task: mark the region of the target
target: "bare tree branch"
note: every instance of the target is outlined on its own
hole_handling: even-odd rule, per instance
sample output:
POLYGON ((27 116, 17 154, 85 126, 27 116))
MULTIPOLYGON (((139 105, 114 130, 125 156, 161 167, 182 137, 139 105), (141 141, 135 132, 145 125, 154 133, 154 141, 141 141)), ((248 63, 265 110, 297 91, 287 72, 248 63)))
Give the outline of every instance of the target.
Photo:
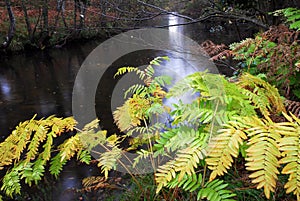
POLYGON ((161 11, 165 14, 168 14, 176 16, 182 18, 192 21, 194 20, 194 19, 185 15, 183 15, 173 12, 168 11, 157 6, 143 2, 143 1, 138 0, 137 2, 143 5, 156 9, 161 11))

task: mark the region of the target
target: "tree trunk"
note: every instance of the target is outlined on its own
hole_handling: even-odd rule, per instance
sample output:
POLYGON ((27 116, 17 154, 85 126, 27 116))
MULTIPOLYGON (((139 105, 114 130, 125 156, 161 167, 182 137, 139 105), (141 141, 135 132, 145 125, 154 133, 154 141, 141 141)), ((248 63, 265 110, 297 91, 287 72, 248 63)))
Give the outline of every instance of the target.
POLYGON ((85 16, 86 11, 87 1, 83 0, 82 1, 81 0, 79 4, 80 6, 80 28, 81 30, 84 26, 85 16))
POLYGON ((43 3, 42 13, 43 17, 43 32, 44 32, 48 33, 49 29, 48 31, 49 27, 48 22, 48 0, 44 0, 43 3))
POLYGON ((5 49, 8 48, 14 36, 15 32, 15 24, 16 24, 14 15, 11 7, 11 3, 10 0, 5 0, 5 5, 6 5, 9 17, 10 24, 7 36, 1 46, 1 49, 5 49))
POLYGON ((29 21, 27 10, 25 2, 25 0, 22 0, 21 2, 21 6, 24 14, 26 26, 28 34, 28 37, 31 43, 33 42, 33 37, 32 32, 31 25, 29 21))
POLYGON ((78 4, 77 6, 78 0, 74 0, 74 18, 73 22, 74 20, 73 24, 74 22, 73 28, 74 26, 74 31, 77 31, 77 10, 78 4))

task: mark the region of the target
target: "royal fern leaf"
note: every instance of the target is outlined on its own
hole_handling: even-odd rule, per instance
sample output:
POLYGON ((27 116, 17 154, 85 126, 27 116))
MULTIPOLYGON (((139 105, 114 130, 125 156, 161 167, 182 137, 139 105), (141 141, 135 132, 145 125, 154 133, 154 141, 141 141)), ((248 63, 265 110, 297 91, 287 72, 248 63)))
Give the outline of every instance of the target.
POLYGON ((197 199, 198 200, 206 198, 207 200, 214 201, 234 201, 234 199, 231 199, 236 195, 229 190, 224 189, 229 185, 223 182, 225 181, 216 179, 205 184, 205 186, 198 192, 197 199))
POLYGON ((100 154, 100 158, 98 160, 98 167, 101 167, 102 174, 103 172, 105 176, 105 178, 108 178, 108 175, 109 171, 114 170, 116 169, 117 163, 121 156, 122 152, 122 150, 116 146, 112 146, 114 147, 110 150, 100 154))
POLYGON ((60 160, 62 159, 61 154, 62 153, 58 153, 57 155, 52 158, 51 157, 50 165, 49 169, 51 174, 55 176, 56 179, 62 170, 63 168, 63 167, 67 162, 67 160, 60 160))
POLYGON ((212 171, 210 175, 210 182, 217 177, 215 176, 220 176, 227 172, 227 171, 232 165, 233 161, 233 157, 236 158, 238 157, 239 149, 240 145, 247 139, 246 133, 243 131, 243 127, 245 127, 242 122, 236 121, 230 121, 226 124, 224 124, 223 128, 218 131, 219 134, 212 138, 211 142, 209 144, 208 153, 208 157, 206 158, 206 162, 208 166, 212 171))
POLYGON ((27 149, 28 149, 26 161, 29 162, 29 161, 34 159, 36 156, 38 152, 39 145, 47 138, 48 128, 43 125, 39 125, 35 131, 35 134, 32 139, 27 149))
POLYGON ((258 184, 256 189, 264 188, 264 192, 267 198, 270 198, 270 192, 274 192, 276 187, 277 176, 279 173, 278 169, 280 165, 279 166, 279 161, 280 153, 278 147, 278 141, 281 137, 280 133, 276 131, 274 124, 270 119, 266 120, 261 119, 253 117, 249 119, 248 123, 251 127, 247 131, 249 139, 248 143, 249 147, 246 151, 247 153, 246 162, 246 169, 254 172, 249 176, 252 180, 252 182, 258 184))
POLYGON ((299 138, 300 140, 300 119, 293 115, 289 116, 285 113, 284 115, 288 122, 276 123, 276 130, 283 135, 283 138, 279 139, 279 148, 281 152, 282 156, 280 163, 285 165, 281 172, 284 174, 288 174, 289 178, 287 182, 284 187, 285 187, 287 193, 292 193, 297 196, 297 200, 300 200, 300 182, 299 178, 300 172, 300 143, 299 138))
POLYGON ((192 175, 191 176, 186 174, 179 180, 179 176, 177 173, 176 177, 169 182, 166 187, 170 188, 174 188, 178 187, 181 188, 186 191, 193 192, 202 187, 203 177, 201 173, 198 173, 198 176, 196 173, 192 175))
POLYGON ((266 118, 269 116, 270 112, 274 112, 278 114, 282 112, 286 112, 285 107, 283 101, 278 92, 278 90, 267 82, 257 77, 247 73, 243 73, 239 80, 237 84, 242 88, 246 89, 248 90, 241 91, 246 95, 247 95, 249 99, 260 111, 266 118))
POLYGON ((13 197, 14 194, 21 194, 21 192, 20 173, 19 173, 23 168, 23 164, 19 164, 13 168, 7 173, 5 175, 2 182, 3 184, 1 188, 1 190, 5 192, 7 196, 13 197))
POLYGON ((203 138, 195 138, 193 142, 189 145, 191 146, 185 148, 178 151, 174 159, 169 161, 165 164, 158 167, 157 171, 155 174, 155 179, 157 183, 157 188, 156 192, 160 191, 162 187, 166 186, 172 179, 176 177, 176 172, 179 172, 178 180, 180 181, 184 176, 186 174, 190 176, 194 174, 195 172, 195 168, 197 168, 200 162, 200 160, 204 159, 206 155, 206 151, 205 150, 206 146, 207 138, 201 139, 203 138))

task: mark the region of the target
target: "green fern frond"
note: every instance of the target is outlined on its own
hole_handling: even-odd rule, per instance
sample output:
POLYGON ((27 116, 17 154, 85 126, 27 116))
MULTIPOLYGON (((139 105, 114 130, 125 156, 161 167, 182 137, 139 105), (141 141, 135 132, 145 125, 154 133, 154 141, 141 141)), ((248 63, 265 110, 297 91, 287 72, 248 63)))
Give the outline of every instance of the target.
POLYGON ((163 187, 167 185, 172 179, 176 177, 176 172, 179 172, 178 181, 182 181, 181 180, 184 176, 186 174, 190 176, 194 174, 195 172, 195 168, 197 168, 200 161, 201 160, 205 158, 206 152, 205 150, 206 146, 206 140, 196 139, 190 144, 190 146, 178 151, 174 159, 161 166, 159 166, 156 173, 155 174, 155 179, 157 183, 157 188, 156 192, 158 193, 161 189, 163 187))
POLYGON ((164 75, 155 77, 154 76, 153 83, 157 85, 162 86, 170 85, 171 83, 172 78, 169 76, 162 76, 164 75))
POLYGON ((25 183, 31 186, 33 180, 37 185, 37 182, 41 180, 43 175, 44 175, 45 169, 44 165, 42 160, 38 159, 40 160, 35 161, 35 163, 25 162, 22 170, 20 173, 21 177, 20 177, 21 179, 25 178, 25 183))
POLYGON ((160 133, 160 135, 153 147, 154 147, 155 150, 154 155, 155 157, 161 154, 164 155, 174 152, 181 149, 185 148, 191 144, 196 140, 199 140, 202 144, 206 143, 207 140, 209 135, 208 133, 204 132, 202 127, 197 130, 194 129, 187 126, 181 126, 176 128, 170 129, 160 133))
POLYGON ((254 40, 252 39, 254 38, 247 38, 239 42, 230 44, 230 49, 236 51, 242 48, 247 47, 252 44, 254 40))
POLYGON ((134 132, 135 133, 138 133, 140 135, 154 133, 158 130, 162 129, 165 125, 164 123, 157 122, 152 125, 149 125, 145 126, 135 127, 129 130, 126 134, 126 136, 132 136, 134 132))
POLYGON ((257 189, 264 188, 264 192, 267 198, 270 198, 270 192, 274 192, 276 186, 277 176, 279 173, 278 169, 279 165, 279 161, 278 159, 281 155, 278 148, 278 140, 280 140, 281 136, 275 128, 274 123, 270 119, 266 120, 261 119, 257 118, 251 118, 248 123, 250 127, 247 131, 249 139, 248 143, 249 147, 246 151, 247 152, 246 163, 246 169, 250 171, 254 171, 249 177, 251 178, 253 183, 257 183, 257 189))
POLYGON ((168 147, 165 145, 170 144, 171 144, 170 142, 172 138, 175 138, 179 129, 180 128, 174 128, 176 129, 171 129, 160 133, 160 137, 157 139, 155 144, 154 145, 154 149, 156 150, 154 154, 154 158, 155 157, 162 154, 167 154, 173 146, 170 147, 169 145, 168 147))
POLYGON ((81 150, 77 152, 77 160, 84 163, 89 164, 90 164, 91 159, 91 155, 89 151, 87 150, 81 150))
POLYGON ((7 196, 13 197, 14 194, 21 194, 20 173, 21 170, 23 169, 24 163, 21 163, 19 164, 13 168, 7 173, 5 175, 2 182, 3 184, 1 188, 1 190, 5 192, 7 196))
POLYGON ((52 158, 51 158, 49 170, 51 174, 55 176, 56 179, 62 170, 63 168, 63 167, 67 162, 67 160, 66 159, 62 160, 61 153, 58 153, 57 155, 52 158))
POLYGON ((186 174, 183 176, 181 180, 179 180, 179 175, 175 175, 177 176, 169 182, 166 187, 170 188, 174 188, 178 187, 181 188, 186 191, 192 192, 196 191, 196 190, 201 188, 202 186, 203 177, 201 173, 198 173, 198 176, 196 173, 192 175, 191 176, 186 174))
POLYGON ((284 115, 288 122, 278 123, 276 125, 276 130, 284 136, 279 140, 279 148, 281 152, 282 157, 279 163, 285 165, 281 172, 284 174, 289 174, 289 179, 285 185, 286 193, 292 193, 297 196, 297 200, 300 200, 300 183, 299 179, 300 171, 300 140, 299 142, 300 136, 300 119, 293 115, 289 116, 284 113, 284 115))
POLYGON ((239 152, 239 148, 243 141, 247 139, 245 132, 243 131, 243 127, 245 127, 242 122, 236 121, 229 121, 228 123, 223 125, 224 128, 218 131, 219 134, 212 138, 212 139, 208 146, 208 157, 206 158, 206 162, 208 166, 212 171, 210 175, 210 181, 214 180, 218 175, 220 176, 227 172, 227 171, 232 165, 233 161, 233 157, 237 158, 239 152))
POLYGON ((198 200, 206 198, 207 200, 214 201, 234 201, 234 199, 231 199, 236 195, 229 190, 224 189, 229 185, 223 182, 225 181, 216 179, 205 184, 205 186, 198 192, 197 199, 198 200))
POLYGON ((293 29, 300 30, 300 9, 294 8, 288 7, 290 8, 281 9, 274 12, 272 13, 276 16, 281 15, 283 14, 286 18, 286 22, 290 24, 290 28, 293 29))
POLYGON ((140 84, 136 84, 130 87, 130 88, 126 90, 124 94, 124 98, 127 98, 128 96, 128 94, 136 94, 140 95, 144 97, 147 93, 148 92, 148 88, 145 86, 140 84))

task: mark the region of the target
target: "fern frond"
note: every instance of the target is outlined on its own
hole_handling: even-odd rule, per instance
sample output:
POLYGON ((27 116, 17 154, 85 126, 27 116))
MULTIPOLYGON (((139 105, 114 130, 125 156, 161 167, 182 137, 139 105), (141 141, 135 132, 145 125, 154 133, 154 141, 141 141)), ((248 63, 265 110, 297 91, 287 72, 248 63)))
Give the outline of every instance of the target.
POLYGON ((193 192, 196 190, 201 188, 202 186, 203 177, 201 173, 198 173, 198 176, 195 172, 195 174, 190 175, 192 176, 186 174, 183 176, 181 180, 179 180, 179 176, 177 173, 176 177, 169 182, 166 187, 170 188, 174 188, 178 187, 181 188, 186 191, 193 192))
POLYGON ((151 151, 147 151, 147 150, 142 149, 138 151, 137 152, 138 156, 134 158, 134 161, 132 166, 133 166, 134 169, 138 163, 139 163, 141 159, 145 159, 151 156, 152 154, 152 152, 151 151))
POLYGON ((91 155, 89 151, 87 150, 81 150, 77 152, 77 160, 84 163, 89 164, 90 164, 91 159, 91 155))
POLYGON ((289 179, 285 185, 286 193, 292 193, 297 196, 297 200, 300 200, 300 183, 299 179, 300 171, 300 140, 299 142, 300 136, 300 119, 293 115, 289 116, 284 113, 284 115, 288 122, 278 123, 276 125, 276 130, 284 136, 279 140, 279 148, 281 152, 282 156, 280 163, 285 165, 281 172, 284 174, 289 174, 289 179))
POLYGON ((101 188, 105 188, 109 186, 109 185, 106 180, 105 177, 99 176, 91 176, 86 178, 85 178, 82 180, 83 190, 88 191, 96 190, 101 188))
POLYGON ((117 69, 119 70, 115 73, 114 78, 117 76, 121 75, 125 75, 123 74, 131 72, 135 72, 139 69, 136 67, 122 67, 117 69))
POLYGON ((280 153, 278 147, 278 141, 281 137, 280 133, 278 133, 274 127, 274 123, 270 119, 264 120, 257 118, 251 118, 248 123, 250 127, 247 131, 248 135, 250 138, 248 142, 249 148, 245 151, 247 152, 246 163, 246 169, 250 171, 255 171, 248 177, 252 178, 252 182, 258 184, 256 189, 264 188, 264 192, 267 198, 271 197, 270 196, 270 192, 274 192, 276 186, 277 176, 279 174, 278 167, 280 166, 278 159, 280 157, 280 153))
POLYGON ((155 149, 154 155, 155 157, 161 154, 163 155, 166 154, 174 152, 178 150, 183 149, 190 145, 191 144, 196 140, 200 140, 201 143, 205 143, 209 135, 208 133, 200 131, 202 129, 196 130, 187 126, 180 126, 180 127, 167 130, 168 131, 161 132, 159 137, 154 145, 154 149, 155 149))
POLYGON ((21 179, 25 178, 25 183, 31 186, 33 180, 37 185, 37 182, 41 180, 45 170, 45 168, 43 164, 43 161, 39 159, 33 163, 28 162, 24 163, 24 165, 22 170, 20 173, 21 177, 20 177, 21 179))
POLYGON ((154 133, 158 130, 160 130, 166 125, 163 123, 157 122, 152 125, 144 126, 135 127, 129 130, 126 134, 126 136, 132 136, 134 132, 135 133, 138 133, 138 135, 148 134, 150 133, 154 133))
POLYGON ((46 139, 49 128, 48 128, 43 125, 39 125, 35 131, 35 133, 27 149, 28 150, 27 155, 26 161, 28 162, 36 157, 40 143, 41 143, 46 139))
POLYGON ((283 14, 287 19, 286 18, 286 22, 290 23, 290 28, 293 29, 300 30, 300 9, 289 7, 290 8, 281 9, 274 12, 273 13, 275 16, 283 14))
POLYGON ((154 77, 152 83, 153 83, 162 87, 167 85, 171 84, 171 82, 172 78, 170 76, 162 75, 163 76, 158 76, 154 77))
POLYGON ((20 163, 9 171, 3 178, 1 190, 5 192, 6 194, 12 198, 14 194, 21 194, 20 173, 19 173, 23 168, 24 163, 20 163))
POLYGON ((139 84, 134 84, 136 85, 132 85, 129 89, 126 90, 124 94, 124 98, 127 98, 128 96, 128 94, 136 94, 143 95, 147 93, 148 89, 146 86, 139 84))
POLYGON ((49 132, 47 135, 47 139, 44 145, 43 144, 44 151, 39 154, 41 155, 39 155, 44 162, 45 164, 45 162, 50 160, 51 156, 51 151, 53 143, 53 139, 55 136, 56 135, 52 132, 49 132))
POLYGON ((120 131, 125 131, 130 129, 135 126, 137 126, 141 124, 141 120, 137 117, 133 116, 130 111, 131 109, 130 101, 128 99, 124 104, 116 109, 113 113, 114 120, 120 131))
POLYGON ((227 171, 232 165, 233 161, 233 157, 237 158, 240 146, 247 138, 246 134, 243 130, 244 126, 242 122, 236 121, 230 121, 226 124, 224 124, 223 128, 218 131, 219 134, 212 138, 212 139, 208 146, 208 157, 206 158, 206 162, 208 166, 212 171, 210 175, 210 182, 217 177, 215 176, 220 176, 227 172, 227 171))
POLYGON ((101 167, 102 174, 103 172, 105 176, 105 178, 108 178, 108 175, 109 171, 114 169, 115 171, 117 164, 117 162, 121 156, 122 152, 122 150, 115 146, 112 149, 103 153, 101 153, 100 157, 98 160, 98 167, 101 167))
POLYGON ((206 140, 196 139, 190 144, 190 146, 184 149, 178 151, 175 157, 175 159, 169 161, 165 164, 158 167, 157 171, 155 174, 155 179, 158 185, 157 188, 156 192, 158 193, 161 189, 163 187, 167 185, 172 179, 176 177, 176 172, 179 172, 178 180, 181 181, 185 174, 192 176, 195 172, 195 168, 197 168, 200 161, 200 160, 205 159, 204 158, 206 154, 205 147, 206 149, 206 140))
POLYGON ((55 176, 56 179, 62 170, 63 168, 63 167, 67 162, 67 160, 66 159, 62 160, 61 153, 59 153, 51 159, 50 163, 50 167, 49 169, 51 174, 55 176))
MULTIPOLYGON (((246 49, 250 47, 250 45, 253 45, 255 41, 253 38, 247 38, 241 41, 236 43, 232 43, 229 47, 233 52, 234 53, 238 52, 242 49, 246 49)), ((240 54, 239 57, 242 56, 244 58, 245 55, 240 54)), ((237 54, 236 56, 238 56, 237 54)))
POLYGON ((300 102, 289 100, 286 99, 284 102, 285 106, 287 111, 292 113, 293 114, 297 117, 300 118, 300 102))
POLYGON ((224 189, 229 185, 223 182, 225 181, 216 179, 205 184, 205 186, 198 192, 197 199, 198 200, 206 198, 207 200, 214 201, 218 200, 219 201, 234 201, 234 199, 231 199, 236 195, 229 190, 224 189))
POLYGON ((30 141, 31 135, 33 131, 33 127, 35 126, 33 119, 32 120, 23 122, 24 123, 20 123, 12 133, 12 134, 7 137, 4 142, 0 143, 0 169, 4 168, 2 167, 8 165, 9 165, 13 163, 13 161, 18 161, 20 158, 22 153, 30 141))
POLYGON ((211 55, 213 56, 209 59, 212 61, 216 61, 230 58, 234 57, 234 55, 233 51, 229 50, 224 50, 218 53, 219 54, 211 55))
POLYGON ((275 114, 276 113, 286 112, 285 107, 278 91, 274 86, 272 86, 267 82, 257 77, 247 73, 243 73, 239 80, 237 84, 241 87, 248 90, 248 93, 245 89, 244 94, 247 95, 252 102, 261 112, 265 117, 268 117, 270 112, 274 110, 275 114))
POLYGON ((83 149, 83 145, 80 138, 79 134, 75 134, 77 135, 73 136, 66 140, 60 145, 58 147, 60 151, 59 152, 56 156, 51 159, 50 166, 50 173, 56 177, 58 177, 58 176, 66 162, 71 158, 78 152, 83 149))
POLYGON ((74 156, 76 152, 77 152, 82 149, 83 145, 81 142, 80 138, 78 134, 76 134, 76 135, 69 138, 70 139, 65 140, 65 142, 58 147, 60 149, 61 161, 68 160, 74 156))
POLYGON ((99 130, 99 131, 95 133, 94 131, 84 131, 80 133, 78 133, 81 141, 85 150, 90 151, 97 146, 106 142, 107 136, 107 131, 105 130, 99 130))

